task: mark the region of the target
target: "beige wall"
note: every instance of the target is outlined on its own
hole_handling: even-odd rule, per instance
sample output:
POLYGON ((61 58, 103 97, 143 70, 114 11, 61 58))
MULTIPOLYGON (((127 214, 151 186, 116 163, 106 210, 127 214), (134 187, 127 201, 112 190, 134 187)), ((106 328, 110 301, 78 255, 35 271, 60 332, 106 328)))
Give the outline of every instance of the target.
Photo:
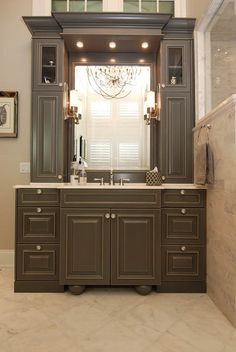
POLYGON ((31 36, 22 19, 23 15, 31 15, 32 11, 31 0, 17 0, 5 1, 1 0, 0 11, 0 90, 5 91, 19 91, 19 97, 18 132, 18 138, 0 138, 0 240, 0 249, 14 249, 14 191, 12 187, 15 184, 29 183, 29 174, 19 174, 19 161, 30 161, 30 111, 31 67, 31 36))
POLYGON ((187 17, 191 17, 199 19, 207 9, 212 0, 186 0, 186 13, 187 17))

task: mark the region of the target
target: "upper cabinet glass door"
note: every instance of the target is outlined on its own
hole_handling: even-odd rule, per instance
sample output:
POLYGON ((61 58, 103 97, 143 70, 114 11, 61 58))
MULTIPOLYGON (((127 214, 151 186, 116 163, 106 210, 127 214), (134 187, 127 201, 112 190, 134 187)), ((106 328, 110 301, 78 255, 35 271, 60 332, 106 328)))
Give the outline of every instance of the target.
POLYGON ((191 64, 190 45, 190 41, 181 41, 179 40, 167 41, 163 40, 161 52, 162 54, 161 71, 161 84, 170 89, 175 88, 175 89, 188 90, 190 89, 190 84, 192 75, 191 68, 191 64))
POLYGON ((63 87, 62 67, 63 55, 63 44, 60 39, 35 39, 33 43, 34 61, 35 62, 33 74, 33 85, 34 89, 48 89, 61 90, 63 87))

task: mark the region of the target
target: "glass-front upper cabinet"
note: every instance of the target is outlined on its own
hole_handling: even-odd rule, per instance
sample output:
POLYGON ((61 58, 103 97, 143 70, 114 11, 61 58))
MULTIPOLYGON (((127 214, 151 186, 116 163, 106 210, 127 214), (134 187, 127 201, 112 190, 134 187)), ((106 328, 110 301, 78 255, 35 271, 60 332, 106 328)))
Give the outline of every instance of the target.
POLYGON ((163 40, 161 50, 161 59, 162 63, 161 68, 161 83, 163 88, 167 88, 171 89, 173 88, 183 90, 190 90, 190 85, 192 72, 191 71, 191 56, 190 45, 191 45, 190 41, 171 40, 163 40))
POLYGON ((103 0, 52 0, 52 11, 57 12, 68 12, 66 11, 73 12, 102 12, 103 10, 103 0))
POLYGON ((63 86, 63 43, 61 39, 35 39, 33 42, 34 65, 33 78, 33 85, 34 89, 45 89, 62 90, 63 86))

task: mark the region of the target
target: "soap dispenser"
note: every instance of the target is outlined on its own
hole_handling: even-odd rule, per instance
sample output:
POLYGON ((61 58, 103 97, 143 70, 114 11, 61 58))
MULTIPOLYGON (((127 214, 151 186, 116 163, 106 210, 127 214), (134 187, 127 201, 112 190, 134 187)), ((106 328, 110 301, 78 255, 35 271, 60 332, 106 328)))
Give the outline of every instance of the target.
POLYGON ((86 185, 87 183, 87 174, 85 168, 86 167, 88 166, 86 162, 80 157, 79 164, 79 183, 82 185, 86 185))

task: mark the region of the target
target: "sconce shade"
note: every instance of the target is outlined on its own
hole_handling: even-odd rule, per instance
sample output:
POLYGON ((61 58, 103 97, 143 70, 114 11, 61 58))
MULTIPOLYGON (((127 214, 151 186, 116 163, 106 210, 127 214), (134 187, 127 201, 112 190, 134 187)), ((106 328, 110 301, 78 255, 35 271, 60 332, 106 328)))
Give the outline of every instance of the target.
POLYGON ((79 99, 77 90, 71 90, 70 93, 70 107, 74 106, 78 106, 78 101, 79 99))
POLYGON ((155 92, 153 91, 148 91, 147 93, 146 100, 146 104, 147 108, 150 108, 155 109, 155 92))

